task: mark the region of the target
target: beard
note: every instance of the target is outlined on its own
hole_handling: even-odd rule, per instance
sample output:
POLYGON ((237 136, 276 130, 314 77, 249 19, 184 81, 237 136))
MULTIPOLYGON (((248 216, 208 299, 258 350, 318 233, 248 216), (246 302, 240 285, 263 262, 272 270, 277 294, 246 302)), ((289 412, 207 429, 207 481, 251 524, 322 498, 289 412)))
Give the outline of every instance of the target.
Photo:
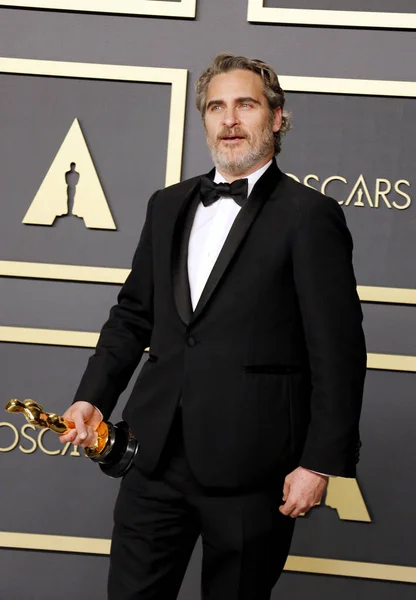
POLYGON ((223 128, 214 141, 207 137, 207 143, 215 166, 219 169, 236 176, 241 175, 267 157, 274 149, 274 135, 272 127, 273 120, 271 118, 260 133, 259 137, 255 139, 238 127, 230 128, 223 128), (234 149, 233 147, 222 149, 220 146, 223 139, 229 137, 240 137, 247 140, 248 147, 245 152, 239 148, 234 149))

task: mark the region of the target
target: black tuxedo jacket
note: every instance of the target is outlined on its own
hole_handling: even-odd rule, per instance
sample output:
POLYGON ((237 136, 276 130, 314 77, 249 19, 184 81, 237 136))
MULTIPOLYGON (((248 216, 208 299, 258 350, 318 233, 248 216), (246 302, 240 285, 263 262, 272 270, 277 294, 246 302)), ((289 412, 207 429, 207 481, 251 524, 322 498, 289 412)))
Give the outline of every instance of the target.
POLYGON ((150 354, 139 375, 123 414, 140 443, 139 466, 150 475, 156 468, 180 398, 182 405, 184 443, 188 461, 198 481, 204 486, 235 489, 262 484, 300 464, 306 468, 335 475, 353 477, 358 456, 359 438, 358 427, 366 365, 361 309, 352 264, 352 241, 339 203, 283 175, 274 162, 257 183, 237 217, 209 277, 196 309, 192 311, 187 270, 187 253, 190 231, 199 199, 200 176, 156 192, 148 203, 147 216, 130 273, 102 330, 95 354, 91 357, 75 398, 96 404, 107 419, 148 345, 150 354))

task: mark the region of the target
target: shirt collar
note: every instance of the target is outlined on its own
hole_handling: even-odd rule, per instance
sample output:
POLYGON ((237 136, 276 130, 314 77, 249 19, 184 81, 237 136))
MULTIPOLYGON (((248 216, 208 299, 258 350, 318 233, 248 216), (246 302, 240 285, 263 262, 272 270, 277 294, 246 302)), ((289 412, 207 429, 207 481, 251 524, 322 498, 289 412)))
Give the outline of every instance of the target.
MULTIPOLYGON (((247 176, 248 182, 248 196, 250 195, 253 188, 256 183, 265 172, 272 163, 273 158, 268 163, 253 173, 247 176)), ((215 169, 214 183, 221 183, 226 182, 225 178, 219 173, 217 169, 215 169)))

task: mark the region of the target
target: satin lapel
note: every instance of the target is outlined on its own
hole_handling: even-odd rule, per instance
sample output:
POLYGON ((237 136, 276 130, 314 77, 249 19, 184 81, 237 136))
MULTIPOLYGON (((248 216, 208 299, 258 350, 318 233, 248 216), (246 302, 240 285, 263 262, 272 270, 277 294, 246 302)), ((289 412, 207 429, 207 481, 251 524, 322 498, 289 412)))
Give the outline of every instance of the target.
POLYGON ((277 166, 275 160, 256 184, 246 203, 237 216, 232 226, 224 244, 211 272, 192 317, 192 321, 198 318, 208 302, 224 274, 232 259, 245 237, 265 202, 269 198, 276 186, 280 177, 281 173, 277 166))
POLYGON ((199 178, 187 194, 182 204, 177 217, 174 230, 172 245, 172 262, 171 266, 172 274, 172 282, 174 298, 178 313, 182 321, 187 325, 190 321, 193 313, 191 299, 187 265, 188 259, 188 247, 190 234, 196 210, 200 200, 199 195, 199 178))

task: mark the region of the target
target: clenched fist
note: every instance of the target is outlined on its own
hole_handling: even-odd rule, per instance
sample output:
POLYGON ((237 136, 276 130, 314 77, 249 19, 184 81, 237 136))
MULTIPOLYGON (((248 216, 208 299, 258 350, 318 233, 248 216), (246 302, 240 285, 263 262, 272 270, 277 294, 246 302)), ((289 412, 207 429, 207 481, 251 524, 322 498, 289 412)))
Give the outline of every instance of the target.
POLYGON ((279 507, 280 512, 285 515, 294 518, 298 517, 300 514, 308 512, 311 508, 320 502, 327 486, 328 480, 328 476, 319 474, 302 467, 299 467, 286 476, 283 491, 283 498, 284 504, 279 507))

